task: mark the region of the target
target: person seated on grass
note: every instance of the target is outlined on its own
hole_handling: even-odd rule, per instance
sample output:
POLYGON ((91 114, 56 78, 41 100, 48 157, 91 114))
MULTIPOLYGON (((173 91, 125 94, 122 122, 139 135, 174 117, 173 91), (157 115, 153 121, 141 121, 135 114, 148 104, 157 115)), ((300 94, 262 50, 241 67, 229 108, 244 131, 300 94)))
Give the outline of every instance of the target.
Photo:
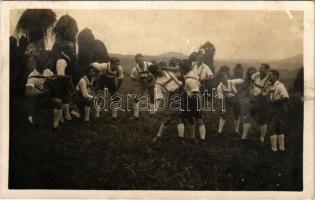
POLYGON ((80 110, 83 110, 84 114, 84 122, 89 122, 90 120, 90 114, 91 106, 93 103, 94 96, 93 95, 93 84, 96 72, 96 70, 91 66, 87 68, 85 74, 79 81, 76 87, 76 89, 77 93, 75 94, 73 98, 75 103, 77 104, 80 110), (84 109, 81 108, 83 107, 84 109))
POLYGON ((284 142, 285 134, 285 129, 287 122, 286 123, 287 111, 287 105, 289 97, 289 95, 286 88, 284 84, 278 80, 280 75, 278 71, 276 70, 270 70, 269 75, 269 79, 272 85, 270 91, 269 98, 269 102, 271 106, 271 120, 270 124, 271 132, 270 138, 271 144, 271 150, 275 153, 278 149, 278 144, 279 146, 279 150, 281 151, 285 151, 285 140, 284 142))
MULTIPOLYGON (((122 84, 124 78, 124 74, 122 66, 120 64, 120 60, 116 57, 112 57, 108 63, 99 63, 97 62, 90 64, 100 73, 96 81, 96 89, 98 92, 103 91, 104 94, 104 89, 107 88, 115 103, 113 103, 112 114, 112 118, 113 120, 117 120, 117 113, 118 105, 117 101, 119 101, 118 97, 116 96, 122 84)), ((98 118, 99 116, 99 111, 97 108, 96 111, 95 117, 98 118)))
POLYGON ((49 54, 44 51, 39 54, 37 58, 36 66, 33 70, 28 76, 26 84, 25 93, 27 100, 27 105, 26 105, 29 124, 34 125, 33 117, 35 113, 37 106, 41 106, 47 108, 53 108, 53 129, 57 129, 61 118, 62 110, 62 100, 55 97, 52 97, 49 91, 48 87, 46 83, 50 77, 53 77, 53 72, 48 69, 49 58, 49 54))
POLYGON ((240 102, 239 100, 237 86, 243 84, 245 80, 238 78, 229 80, 228 78, 228 74, 225 72, 221 74, 221 81, 217 87, 217 91, 218 97, 221 103, 221 114, 219 122, 218 134, 219 136, 222 132, 226 119, 228 113, 232 112, 233 109, 234 121, 235 135, 238 135, 239 131, 240 121, 240 116, 241 112, 240 107, 240 102))
MULTIPOLYGON (((175 74, 166 70, 163 70, 163 65, 150 65, 149 68, 151 73, 156 77, 155 88, 155 95, 156 103, 161 109, 164 105, 166 111, 164 119, 158 131, 157 136, 153 139, 153 143, 157 142, 161 137, 162 139, 163 134, 169 126, 173 120, 178 120, 180 111, 169 107, 171 106, 170 101, 177 96, 181 96, 182 90, 182 82, 178 80, 175 74)), ((182 142, 184 138, 184 128, 180 125, 176 128, 178 128, 179 138, 182 142)))

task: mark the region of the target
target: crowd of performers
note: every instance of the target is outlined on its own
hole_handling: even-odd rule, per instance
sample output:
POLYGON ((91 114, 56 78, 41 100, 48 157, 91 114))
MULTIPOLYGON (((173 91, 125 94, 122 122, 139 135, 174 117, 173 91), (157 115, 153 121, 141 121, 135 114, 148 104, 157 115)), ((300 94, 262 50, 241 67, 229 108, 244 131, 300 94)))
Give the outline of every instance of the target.
MULTIPOLYGON (((140 53, 135 56, 134 66, 130 75, 131 79, 136 83, 133 92, 136 96, 133 100, 133 116, 131 120, 139 120, 140 116, 139 99, 144 95, 148 95, 150 99, 150 116, 154 117, 156 104, 159 104, 161 99, 169 99, 175 95, 184 97, 179 110, 165 110, 165 118, 152 142, 158 142, 174 120, 177 124, 177 132, 179 140, 183 143, 185 128, 191 141, 196 141, 195 136, 196 125, 199 132, 201 146, 205 144, 206 132, 205 115, 204 106, 213 96, 213 87, 219 103, 222 103, 220 113, 217 134, 220 135, 224 134, 224 126, 228 115, 233 113, 235 135, 239 135, 241 118, 243 122, 242 140, 246 140, 252 123, 254 122, 260 125, 260 140, 263 144, 268 128, 270 128, 271 151, 285 151, 285 135, 287 104, 289 97, 286 87, 279 79, 280 75, 278 71, 270 68, 268 64, 264 63, 260 65, 258 70, 253 67, 248 68, 244 77, 244 67, 240 64, 235 65, 232 75, 228 66, 222 66, 216 71, 213 62, 214 46, 208 41, 186 59, 172 58, 168 63, 145 60, 144 56, 140 53), (206 91, 209 96, 205 99, 200 98, 206 91), (241 107, 240 98, 245 105, 241 107)), ((15 36, 10 38, 10 48, 11 88, 15 89, 22 85, 23 91, 27 99, 27 119, 30 124, 34 124, 33 116, 38 105, 45 106, 53 109, 53 130, 59 130, 59 123, 68 122, 71 126, 71 120, 75 117, 82 118, 84 122, 89 122, 95 96, 103 93, 106 87, 112 97, 118 94, 122 85, 125 75, 119 57, 109 57, 105 46, 101 41, 94 38, 91 30, 86 28, 79 33, 75 20, 70 15, 64 15, 55 24, 56 16, 52 10, 27 10, 22 14, 17 27, 17 32, 24 30, 24 35, 17 40, 15 36), (34 17, 47 15, 44 22, 37 18, 32 20, 40 20, 37 25, 45 29, 30 28, 28 16, 34 17), (45 45, 49 29, 56 36, 51 50, 46 50, 45 45), (77 44, 79 48, 77 53, 76 48, 77 44)), ((118 119, 118 106, 113 106, 111 110, 113 121, 118 119)), ((99 110, 95 109, 95 118, 100 118, 99 110)))

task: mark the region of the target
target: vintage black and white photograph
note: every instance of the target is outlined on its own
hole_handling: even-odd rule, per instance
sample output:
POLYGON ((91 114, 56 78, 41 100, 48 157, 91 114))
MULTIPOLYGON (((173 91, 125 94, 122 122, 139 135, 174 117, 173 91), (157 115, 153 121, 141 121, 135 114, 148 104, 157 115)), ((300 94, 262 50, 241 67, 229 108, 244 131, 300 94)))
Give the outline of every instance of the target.
POLYGON ((306 186, 303 182, 303 142, 305 129, 304 122, 304 78, 306 71, 304 60, 305 14, 303 10, 285 9, 188 9, 107 9, 103 7, 93 9, 51 8, 24 7, 9 10, 8 27, 9 61, 8 66, 9 74, 8 93, 9 97, 8 170, 8 189, 90 190, 199 191, 279 191, 302 192, 306 186))

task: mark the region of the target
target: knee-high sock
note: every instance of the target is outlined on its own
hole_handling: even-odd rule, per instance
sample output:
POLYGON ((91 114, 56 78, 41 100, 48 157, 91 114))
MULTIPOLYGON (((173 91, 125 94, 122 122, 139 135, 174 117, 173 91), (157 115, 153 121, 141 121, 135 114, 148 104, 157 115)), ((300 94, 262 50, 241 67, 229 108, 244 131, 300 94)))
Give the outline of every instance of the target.
POLYGON ((191 140, 192 139, 195 139, 195 124, 189 124, 188 127, 190 135, 191 140))
POLYGON ((33 123, 33 117, 32 116, 28 116, 28 120, 32 125, 33 123))
POLYGON ((222 133, 223 128, 225 123, 225 119, 221 118, 220 117, 219 124, 218 133, 222 133))
POLYGON ((59 124, 61 118, 62 110, 56 109, 54 109, 53 112, 53 128, 57 128, 59 124))
POLYGON ((203 124, 199 126, 200 139, 203 140, 205 140, 206 132, 205 125, 203 124))
POLYGON ((63 108, 65 113, 65 119, 70 120, 72 119, 70 113, 69 103, 65 104, 63 104, 63 108))
POLYGON ((134 103, 134 117, 138 118, 139 116, 139 103, 137 102, 138 103, 134 103))
POLYGON ((150 113, 151 115, 155 114, 155 104, 150 103, 150 113))
POLYGON ((71 113, 70 114, 75 117, 78 118, 80 118, 80 114, 77 112, 73 110, 69 112, 71 113))
POLYGON ((277 135, 272 135, 271 137, 270 135, 271 147, 272 151, 277 151, 277 135))
POLYGON ((84 106, 84 120, 85 122, 89 122, 90 120, 90 107, 88 106, 84 106))
POLYGON ((243 126, 243 133, 242 138, 243 140, 247 139, 247 138, 251 125, 250 123, 244 123, 243 126))
POLYGON ((118 104, 117 103, 113 103, 112 114, 112 118, 117 118, 117 114, 118 104))
POLYGON ((163 134, 168 127, 168 125, 165 125, 163 122, 160 127, 158 132, 157 137, 162 137, 163 134))
POLYGON ((265 125, 261 125, 260 129, 261 129, 260 141, 263 142, 264 142, 265 137, 267 130, 267 124, 263 124, 265 125))
POLYGON ((179 123, 178 125, 177 123, 177 127, 178 135, 180 138, 184 138, 184 135, 185 127, 183 123, 179 123))
POLYGON ((240 119, 236 119, 238 120, 234 120, 235 129, 235 133, 239 133, 240 119))
POLYGON ((100 111, 97 109, 95 109, 95 118, 99 118, 100 115, 99 114, 100 111))
POLYGON ((279 150, 282 151, 286 150, 285 149, 285 147, 284 142, 285 144, 284 140, 285 136, 284 138, 284 134, 281 134, 279 135, 278 136, 279 150))

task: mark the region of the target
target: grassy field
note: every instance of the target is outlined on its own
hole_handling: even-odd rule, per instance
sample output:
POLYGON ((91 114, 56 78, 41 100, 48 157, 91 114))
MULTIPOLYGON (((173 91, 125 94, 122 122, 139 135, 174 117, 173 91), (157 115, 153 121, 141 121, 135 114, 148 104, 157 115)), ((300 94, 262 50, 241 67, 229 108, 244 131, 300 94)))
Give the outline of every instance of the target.
MULTIPOLYGON (((153 145, 151 141, 156 134, 165 114, 159 112, 154 118, 149 118, 147 113, 143 113, 141 121, 131 121, 127 119, 133 115, 129 112, 119 113, 120 122, 112 122, 110 112, 101 112, 101 119, 95 120, 93 117, 90 123, 86 124, 79 120, 75 120, 70 123, 62 125, 60 132, 51 132, 51 113, 47 110, 41 110, 43 114, 36 117, 37 124, 34 128, 27 124, 23 97, 10 96, 10 126, 9 187, 17 189, 102 189, 173 190, 257 190, 298 191, 302 190, 302 168, 303 132, 301 126, 303 117, 296 117, 296 111, 291 111, 286 140, 287 151, 283 153, 270 153, 269 134, 264 144, 258 143, 258 128, 254 127, 247 142, 240 141, 239 136, 233 134, 232 123, 227 123, 223 137, 215 135, 219 118, 216 112, 206 113, 205 118, 207 134, 206 140, 207 146, 202 146, 188 143, 180 144, 177 140, 175 123, 170 127, 161 142, 153 145)), ((127 77, 123 86, 124 93, 130 90, 134 87, 127 77)))

